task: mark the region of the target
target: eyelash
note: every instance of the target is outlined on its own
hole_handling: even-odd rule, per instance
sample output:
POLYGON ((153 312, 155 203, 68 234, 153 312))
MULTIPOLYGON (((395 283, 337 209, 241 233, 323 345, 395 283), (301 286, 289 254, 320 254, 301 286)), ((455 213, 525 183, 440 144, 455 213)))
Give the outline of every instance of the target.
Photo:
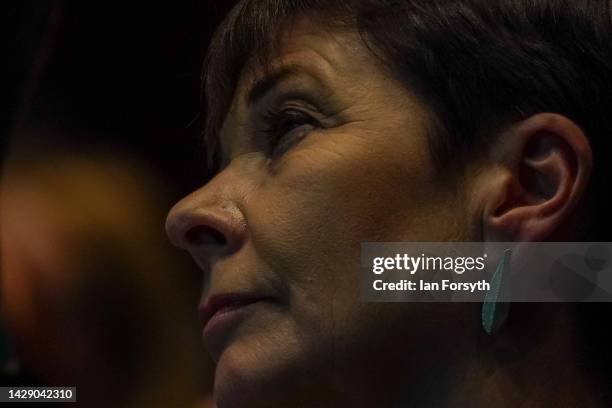
POLYGON ((263 132, 270 137, 268 145, 269 149, 269 154, 271 158, 279 157, 289 150, 312 130, 320 127, 320 123, 310 115, 297 109, 296 108, 269 111, 264 116, 266 126, 263 132), (305 126, 311 126, 312 129, 300 131, 296 136, 287 139, 287 135, 305 126))

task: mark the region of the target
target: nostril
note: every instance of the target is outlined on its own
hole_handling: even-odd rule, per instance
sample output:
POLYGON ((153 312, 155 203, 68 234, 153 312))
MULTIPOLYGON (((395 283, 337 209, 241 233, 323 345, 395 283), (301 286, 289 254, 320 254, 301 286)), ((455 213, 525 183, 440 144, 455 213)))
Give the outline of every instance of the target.
POLYGON ((219 246, 221 247, 227 245, 227 240, 221 232, 214 228, 207 226, 197 226, 192 228, 187 232, 185 236, 189 244, 197 246, 210 245, 219 246))

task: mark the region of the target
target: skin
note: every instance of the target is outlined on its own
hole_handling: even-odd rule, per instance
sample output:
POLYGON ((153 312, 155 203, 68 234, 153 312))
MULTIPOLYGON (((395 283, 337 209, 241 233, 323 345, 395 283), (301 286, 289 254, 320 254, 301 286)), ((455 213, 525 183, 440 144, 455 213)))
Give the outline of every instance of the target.
MULTIPOLYGON (((562 171, 569 159, 554 161, 552 165, 530 167, 555 189, 566 180, 565 213, 555 206, 557 218, 543 222, 535 205, 542 205, 546 200, 525 200, 527 193, 538 198, 538 187, 523 189, 520 178, 525 156, 548 122, 540 118, 540 126, 511 128, 513 142, 499 145, 491 154, 465 168, 463 173, 451 175, 436 171, 428 150, 428 131, 431 126, 431 112, 401 84, 395 80, 365 48, 355 33, 334 33, 304 18, 285 30, 267 71, 250 65, 241 78, 220 135, 227 166, 207 184, 185 198, 172 209, 167 220, 167 233, 176 245, 188 250, 205 273, 203 300, 220 293, 257 293, 272 297, 271 301, 257 303, 222 335, 203 339, 217 364, 215 379, 215 396, 219 407, 264 406, 387 406, 399 402, 443 406, 466 397, 460 390, 470 390, 475 398, 469 405, 503 403, 503 395, 483 393, 474 384, 484 385, 495 349, 483 346, 477 304, 385 304, 361 303, 359 292, 360 243, 370 241, 447 241, 546 236, 567 218, 567 213, 579 199, 588 175, 562 171), (320 124, 294 124, 286 137, 300 139, 282 154, 274 154, 263 118, 269 110, 295 109, 308 114, 320 124), (253 85, 264 75, 288 68, 292 72, 253 104, 247 98, 253 85), (214 239, 211 228, 224 240, 214 239)), ((582 143, 583 136, 562 133, 561 144, 582 143)), ((494 371, 497 379, 506 377, 503 371, 494 371)))

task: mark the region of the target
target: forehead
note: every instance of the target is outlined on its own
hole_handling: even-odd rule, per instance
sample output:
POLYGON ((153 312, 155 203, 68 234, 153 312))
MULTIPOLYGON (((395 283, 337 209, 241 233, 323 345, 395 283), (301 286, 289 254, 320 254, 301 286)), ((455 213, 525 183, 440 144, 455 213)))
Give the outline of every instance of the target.
POLYGON ((361 65, 373 57, 366 51, 357 32, 349 27, 333 27, 305 16, 299 16, 289 20, 279 28, 277 35, 270 42, 269 49, 262 58, 252 57, 245 66, 237 84, 236 96, 244 96, 243 93, 263 78, 270 76, 281 71, 291 71, 292 77, 309 76, 322 82, 332 83, 338 79, 339 74, 344 76, 351 73, 351 69, 358 60, 361 65))
POLYGON ((236 85, 231 103, 220 130, 219 134, 221 153, 238 135, 233 130, 247 120, 251 97, 271 88, 289 90, 297 88, 317 90, 320 95, 339 97, 347 91, 347 81, 352 82, 354 87, 363 82, 367 72, 372 73, 377 63, 364 46, 357 32, 347 27, 334 29, 303 15, 289 20, 279 28, 277 35, 269 41, 269 49, 264 51, 264 57, 252 56, 244 67, 236 85))
POLYGON ((333 28, 306 17, 301 17, 291 21, 279 30, 265 59, 253 57, 245 66, 239 79, 228 111, 218 135, 221 157, 229 159, 228 147, 236 144, 242 137, 242 130, 248 130, 252 117, 250 113, 257 104, 251 104, 253 95, 263 94, 272 88, 281 94, 316 95, 319 103, 331 102, 336 111, 350 111, 362 121, 372 120, 374 116, 389 115, 389 102, 393 100, 393 106, 408 112, 417 108, 414 97, 392 74, 364 43, 358 32, 350 27, 333 28))

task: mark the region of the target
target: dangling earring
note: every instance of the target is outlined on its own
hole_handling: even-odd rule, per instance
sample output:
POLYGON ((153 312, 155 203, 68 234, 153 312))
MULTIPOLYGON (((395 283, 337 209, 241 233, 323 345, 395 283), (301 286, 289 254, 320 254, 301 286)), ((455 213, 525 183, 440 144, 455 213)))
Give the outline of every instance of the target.
POLYGON ((510 271, 510 265, 511 249, 506 249, 491 279, 491 286, 485 296, 481 311, 481 320, 482 326, 486 333, 491 335, 497 332, 501 327, 508 316, 510 305, 507 301, 503 302, 499 300, 502 294, 508 276, 510 271))

